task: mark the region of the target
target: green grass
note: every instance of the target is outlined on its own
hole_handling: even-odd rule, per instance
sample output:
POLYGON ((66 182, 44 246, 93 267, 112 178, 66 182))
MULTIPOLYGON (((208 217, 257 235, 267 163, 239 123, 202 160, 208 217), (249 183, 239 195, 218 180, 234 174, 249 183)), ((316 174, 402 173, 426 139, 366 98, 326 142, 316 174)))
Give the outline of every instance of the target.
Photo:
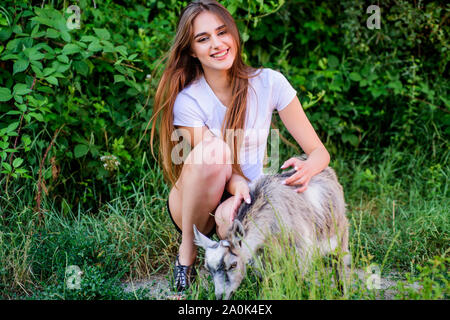
MULTIPOLYGON (((59 204, 48 198, 43 198, 44 218, 39 226, 38 214, 33 210, 34 186, 29 182, 9 185, 10 193, 0 195, 0 297, 6 299, 144 299, 145 293, 125 294, 120 286, 120 282, 127 279, 145 279, 156 273, 169 273, 180 239, 167 215, 165 203, 169 190, 163 182, 162 173, 158 167, 145 163, 138 184, 126 186, 131 191, 124 193, 120 181, 115 181, 111 200, 96 212, 59 204), (80 290, 68 290, 66 284, 67 278, 66 267, 77 264, 83 272, 80 290)), ((364 269, 374 263, 381 268, 382 277, 398 271, 402 281, 398 287, 398 299, 449 298, 448 273, 449 214, 450 210, 448 183, 450 172, 448 165, 449 150, 434 158, 423 155, 418 151, 410 153, 387 149, 376 159, 369 156, 358 158, 345 155, 336 156, 331 163, 344 187, 350 224, 350 247, 352 252, 354 269, 364 269), (418 293, 407 286, 408 281, 421 283, 424 289, 418 293)), ((261 279, 251 270, 233 299, 372 299, 380 297, 380 292, 368 290, 364 280, 356 280, 344 296, 335 288, 329 268, 332 263, 331 259, 316 259, 307 277, 301 277, 289 250, 278 251, 268 248, 273 254, 264 268, 258 271, 264 275, 261 279)), ((187 299, 213 299, 214 295, 211 280, 207 289, 202 279, 187 294, 187 299)))

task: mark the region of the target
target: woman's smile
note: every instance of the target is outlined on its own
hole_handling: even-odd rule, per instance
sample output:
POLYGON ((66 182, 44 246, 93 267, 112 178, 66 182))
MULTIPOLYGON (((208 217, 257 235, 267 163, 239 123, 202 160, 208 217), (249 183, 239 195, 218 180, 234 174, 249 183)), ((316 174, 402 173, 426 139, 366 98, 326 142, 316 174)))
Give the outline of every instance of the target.
POLYGON ((232 66, 234 62, 237 50, 236 49, 236 40, 235 40, 225 24, 217 15, 209 12, 201 12, 196 18, 193 23, 194 35, 191 47, 192 56, 198 59, 202 65, 204 72, 217 71, 221 72, 228 71, 232 66))
POLYGON ((228 55, 230 48, 223 50, 215 53, 210 56, 217 60, 223 60, 227 58, 228 56, 228 55))

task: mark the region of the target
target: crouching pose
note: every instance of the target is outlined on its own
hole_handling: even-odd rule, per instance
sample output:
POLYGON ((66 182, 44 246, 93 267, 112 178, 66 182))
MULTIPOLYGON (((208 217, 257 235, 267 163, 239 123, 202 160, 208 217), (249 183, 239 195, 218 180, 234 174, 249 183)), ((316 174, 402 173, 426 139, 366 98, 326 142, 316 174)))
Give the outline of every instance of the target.
POLYGON ((228 232, 227 236, 219 242, 214 241, 205 236, 194 226, 195 243, 205 249, 205 265, 214 280, 216 299, 229 299, 232 294, 239 286, 246 273, 246 264, 250 261, 269 238, 280 236, 282 232, 288 233, 292 237, 302 274, 307 271, 314 254, 324 255, 336 252, 344 266, 340 268, 341 278, 345 279, 345 269, 350 263, 350 256, 348 248, 348 223, 345 213, 345 204, 342 188, 337 179, 334 170, 328 167, 311 179, 308 189, 302 193, 297 193, 294 187, 281 184, 284 180, 292 175, 294 171, 273 175, 261 176, 250 188, 251 204, 243 203, 238 210, 237 216, 228 232))
POLYGON ((263 165, 273 112, 277 112, 283 124, 308 157, 304 162, 294 157, 285 161, 285 167, 296 167, 296 173, 286 180, 286 185, 300 193, 306 191, 312 177, 327 167, 330 157, 304 112, 295 90, 283 74, 268 68, 254 68, 246 64, 242 57, 241 39, 235 21, 225 7, 214 0, 197 0, 188 4, 181 13, 172 47, 166 56, 165 69, 158 85, 154 101, 151 134, 151 151, 154 156, 153 143, 156 132, 159 137, 159 153, 165 178, 170 184, 171 189, 167 202, 167 211, 176 228, 181 234, 181 241, 173 267, 176 290, 184 291, 191 283, 198 248, 194 245, 193 224, 202 232, 211 236, 216 231, 220 239, 225 237, 241 203, 252 203, 248 185, 263 174, 263 165), (179 148, 180 143, 187 143, 187 147, 179 148))

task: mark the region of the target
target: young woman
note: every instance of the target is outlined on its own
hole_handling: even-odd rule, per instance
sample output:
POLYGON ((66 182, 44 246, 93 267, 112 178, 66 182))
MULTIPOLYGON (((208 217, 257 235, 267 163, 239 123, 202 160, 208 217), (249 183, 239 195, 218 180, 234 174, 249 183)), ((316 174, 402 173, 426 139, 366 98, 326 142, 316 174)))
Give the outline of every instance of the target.
MULTIPOLYGON (((251 202, 248 184, 262 174, 263 159, 273 110, 277 110, 284 125, 308 156, 308 160, 289 159, 283 164, 282 169, 292 166, 298 171, 284 183, 298 186, 297 192, 305 192, 312 176, 323 170, 329 164, 329 155, 307 118, 293 88, 282 74, 270 69, 256 69, 244 64, 241 55, 241 40, 236 24, 226 8, 214 0, 191 1, 182 11, 173 45, 168 55, 168 60, 156 93, 152 120, 160 115, 159 142, 164 174, 172 186, 168 199, 167 208, 177 230, 181 232, 182 238, 174 270, 175 285, 179 291, 186 289, 190 283, 197 250, 193 242, 193 224, 203 233, 212 235, 215 230, 220 238, 224 237, 242 201, 251 202), (179 141, 175 139, 173 133, 176 128, 192 147, 183 163, 176 159, 174 150, 179 141), (241 155, 246 152, 257 156, 251 161, 241 155), (245 134, 251 130, 257 133, 254 140, 245 134)), ((152 123, 151 137, 152 153, 156 121, 152 123)))

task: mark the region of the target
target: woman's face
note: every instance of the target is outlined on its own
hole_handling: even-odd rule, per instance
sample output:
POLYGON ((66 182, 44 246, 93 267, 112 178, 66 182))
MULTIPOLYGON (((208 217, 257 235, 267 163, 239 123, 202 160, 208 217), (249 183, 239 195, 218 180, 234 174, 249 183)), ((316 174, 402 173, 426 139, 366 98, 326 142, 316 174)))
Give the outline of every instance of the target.
POLYGON ((221 19, 214 14, 207 11, 202 11, 195 19, 193 24, 194 38, 191 44, 191 56, 198 58, 202 65, 205 72, 209 70, 220 71, 225 71, 230 69, 236 56, 236 43, 233 37, 221 19))

